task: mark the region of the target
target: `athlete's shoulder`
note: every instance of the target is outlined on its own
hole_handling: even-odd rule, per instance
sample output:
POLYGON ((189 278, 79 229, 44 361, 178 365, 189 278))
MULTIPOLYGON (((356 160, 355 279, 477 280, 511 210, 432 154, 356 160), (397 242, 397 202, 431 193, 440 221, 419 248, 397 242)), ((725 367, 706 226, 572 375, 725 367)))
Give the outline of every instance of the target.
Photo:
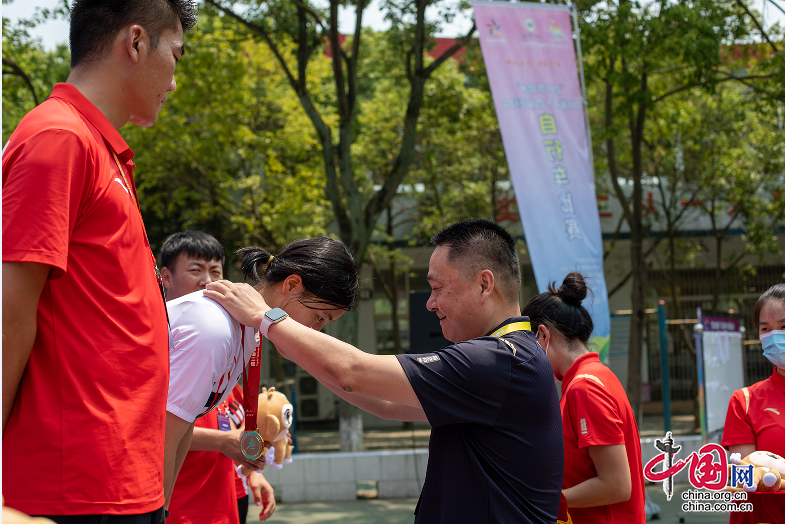
POLYGON ((225 326, 230 330, 235 322, 225 309, 212 299, 204 296, 203 291, 200 290, 167 302, 167 308, 173 329, 185 323, 192 325, 200 329, 211 330, 225 326))
POLYGON ((10 143, 21 143, 36 137, 35 144, 47 137, 56 134, 76 142, 83 142, 87 144, 91 142, 89 129, 78 111, 71 105, 57 98, 50 98, 25 115, 11 136, 10 143))

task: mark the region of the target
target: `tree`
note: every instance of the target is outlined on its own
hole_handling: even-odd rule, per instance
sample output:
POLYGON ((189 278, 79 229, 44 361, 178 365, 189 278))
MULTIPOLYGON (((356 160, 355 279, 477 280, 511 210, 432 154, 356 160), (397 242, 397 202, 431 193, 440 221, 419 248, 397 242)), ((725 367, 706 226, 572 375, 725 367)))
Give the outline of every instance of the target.
POLYGON ((2 121, 2 140, 4 144, 23 117, 27 113, 45 99, 51 91, 53 85, 66 80, 70 70, 70 54, 66 46, 60 44, 54 52, 46 52, 39 40, 30 36, 29 30, 37 24, 39 20, 24 20, 12 25, 9 19, 3 18, 2 24, 3 38, 2 52, 3 56, 2 121))
MULTIPOLYGON (((305 114, 292 94, 274 57, 267 47, 252 41, 232 23, 209 8, 204 8, 196 30, 186 35, 187 59, 179 64, 176 74, 178 89, 170 95, 157 123, 148 129, 129 125, 121 131, 136 153, 136 177, 150 240, 158 247, 169 234, 185 228, 202 229, 218 237, 232 258, 232 250, 239 245, 259 245, 276 250, 294 239, 325 234, 330 217, 328 204, 323 195, 323 170, 317 153, 318 147, 305 114)), ((313 65, 311 76, 316 88, 329 72, 326 62, 313 65)))
POLYGON ((714 96, 695 100, 702 120, 693 130, 691 138, 704 146, 698 159, 701 168, 692 182, 696 196, 695 204, 709 219, 715 246, 714 279, 712 309, 717 309, 728 272, 740 266, 746 256, 777 252, 779 247, 771 233, 777 226, 781 226, 785 217, 785 197, 780 190, 785 182, 785 153, 780 119, 777 110, 783 106, 761 98, 742 85, 726 85, 718 88, 714 96), (739 252, 725 255, 724 244, 731 229, 741 229, 744 233, 745 247, 739 252))
POLYGON ((617 3, 588 3, 581 6, 582 32, 587 57, 586 64, 587 77, 602 83, 595 91, 599 96, 600 114, 593 114, 593 135, 601 142, 600 153, 594 156, 606 167, 630 231, 631 243, 630 258, 632 285, 632 314, 629 344, 628 394, 637 417, 641 414, 640 372, 645 302, 644 287, 644 252, 645 224, 643 218, 642 181, 644 174, 644 142, 648 131, 647 120, 653 107, 667 99, 695 88, 711 91, 720 83, 728 81, 743 81, 772 96, 778 96, 784 70, 782 57, 771 43, 774 54, 761 60, 758 68, 741 79, 722 63, 723 46, 748 43, 755 24, 747 20, 749 11, 741 1, 694 0, 683 2, 642 2, 621 0, 617 3), (633 188, 628 196, 621 186, 620 180, 627 180, 633 188), (779 83, 769 81, 778 78, 779 83))

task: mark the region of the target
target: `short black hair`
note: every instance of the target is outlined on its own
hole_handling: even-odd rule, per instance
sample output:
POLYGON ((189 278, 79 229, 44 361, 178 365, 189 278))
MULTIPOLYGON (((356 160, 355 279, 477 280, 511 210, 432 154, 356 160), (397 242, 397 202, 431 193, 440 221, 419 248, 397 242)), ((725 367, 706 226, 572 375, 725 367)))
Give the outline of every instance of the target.
POLYGON ((450 225, 432 237, 430 241, 432 245, 449 247, 447 259, 450 264, 461 269, 468 275, 472 277, 484 269, 489 269, 499 281, 500 290, 510 303, 519 303, 521 281, 520 270, 515 241, 506 229, 496 223, 479 219, 470 219, 450 225))
POLYGON ((196 24, 198 16, 196 4, 193 0, 74 0, 70 13, 70 32, 69 36, 72 68, 79 64, 87 63, 100 57, 121 30, 130 24, 136 23, 143 27, 150 36, 150 43, 153 48, 157 46, 161 34, 167 29, 175 30, 179 19, 184 34, 196 24))
POLYGON ((162 247, 160 260, 162 266, 174 272, 174 266, 179 255, 182 254, 202 260, 220 260, 223 266, 225 263, 225 256, 224 249, 215 237, 204 232, 195 230, 186 230, 171 235, 167 238, 162 247))
MULTIPOLYGON (((294 240, 274 256, 266 249, 259 247, 246 247, 236 251, 241 260, 241 269, 245 277, 262 286, 283 281, 293 273, 301 277, 305 291, 318 304, 326 304, 335 309, 350 310, 354 307, 359 287, 359 269, 350 251, 344 243, 329 237, 322 237, 294 240)), ((303 304, 307 307, 316 307, 307 304, 303 304)))

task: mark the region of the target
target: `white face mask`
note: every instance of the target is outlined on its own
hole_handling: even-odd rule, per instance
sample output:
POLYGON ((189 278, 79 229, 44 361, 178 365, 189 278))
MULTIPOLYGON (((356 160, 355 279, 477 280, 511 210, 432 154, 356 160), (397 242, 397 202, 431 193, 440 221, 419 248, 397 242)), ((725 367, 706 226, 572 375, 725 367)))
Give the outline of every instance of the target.
MULTIPOLYGON (((547 359, 547 355, 549 347, 550 341, 550 336, 547 343, 546 342, 546 346, 544 349, 545 355, 547 359)), ((554 378, 555 382, 559 382, 559 381, 554 372, 554 378)), ((538 340, 538 346, 539 344, 542 349, 542 347, 538 340)))

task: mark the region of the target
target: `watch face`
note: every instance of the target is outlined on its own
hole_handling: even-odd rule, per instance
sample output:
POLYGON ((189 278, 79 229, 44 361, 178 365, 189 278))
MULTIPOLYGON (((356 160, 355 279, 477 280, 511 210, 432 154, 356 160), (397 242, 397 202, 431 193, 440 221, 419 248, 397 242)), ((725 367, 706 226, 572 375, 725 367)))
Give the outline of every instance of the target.
POLYGON ((243 433, 240 441, 241 451, 246 458, 250 460, 258 459, 262 455, 263 447, 263 440, 258 433, 251 431, 247 431, 243 433))
POLYGON ((288 316, 286 312, 280 308, 273 308, 265 313, 265 316, 269 318, 273 323, 279 322, 288 316))

